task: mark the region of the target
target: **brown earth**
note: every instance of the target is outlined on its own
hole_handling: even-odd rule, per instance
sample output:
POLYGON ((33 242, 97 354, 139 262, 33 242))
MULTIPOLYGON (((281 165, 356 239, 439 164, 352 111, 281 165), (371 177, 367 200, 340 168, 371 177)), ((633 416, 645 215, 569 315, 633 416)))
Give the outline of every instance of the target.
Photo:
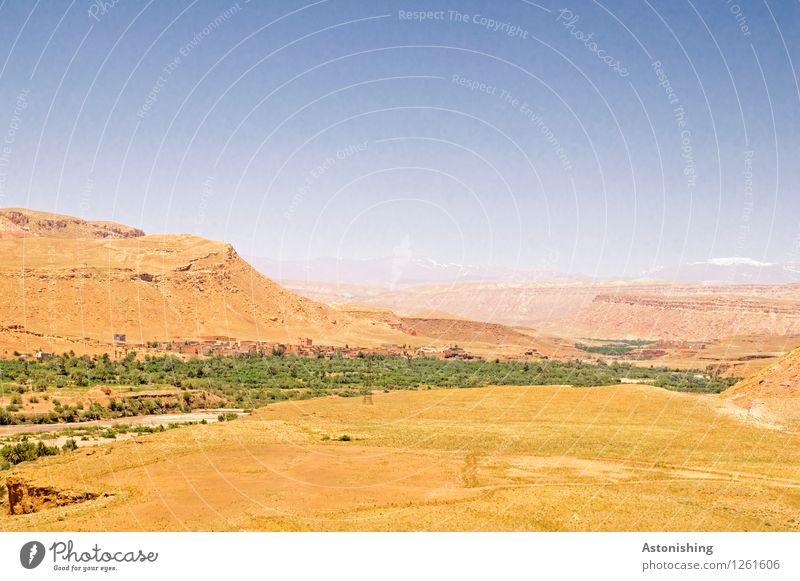
POLYGON ((18 515, 0 514, 0 530, 19 531, 351 530, 686 531, 800 531, 800 435, 767 428, 727 412, 721 398, 677 393, 646 386, 629 385, 593 388, 549 387, 508 387, 375 393, 372 406, 356 398, 329 398, 274 404, 235 422, 191 426, 17 465, 9 475, 33 486, 98 494, 95 500, 18 515), (345 433, 352 441, 338 441, 345 433))

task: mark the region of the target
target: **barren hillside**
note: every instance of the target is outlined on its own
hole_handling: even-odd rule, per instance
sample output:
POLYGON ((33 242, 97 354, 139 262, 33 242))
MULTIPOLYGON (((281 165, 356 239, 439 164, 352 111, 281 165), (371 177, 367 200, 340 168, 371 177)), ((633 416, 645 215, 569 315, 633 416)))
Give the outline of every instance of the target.
POLYGON ((135 341, 222 334, 242 338, 296 339, 298 334, 316 336, 332 334, 342 315, 322 305, 295 295, 257 273, 241 260, 230 245, 185 235, 149 236, 126 239, 63 239, 43 238, 0 240, 0 325, 12 328, 17 324, 30 331, 59 336, 76 336, 109 341, 114 333, 124 333, 135 341))
POLYGON ((86 352, 104 352, 115 334, 125 334, 129 343, 215 336, 296 343, 300 337, 308 337, 319 343, 370 347, 386 343, 421 345, 454 341, 478 343, 483 350, 508 342, 520 353, 531 339, 506 328, 476 323, 466 335, 461 326, 441 325, 431 335, 408 328, 393 312, 330 306, 297 295, 257 272, 237 254, 231 245, 188 235, 149 235, 125 226, 23 210, 0 210, 0 349, 28 351, 43 348, 60 351, 78 341, 86 352))
POLYGON ((762 422, 775 427, 782 427, 800 433, 800 348, 792 351, 771 365, 748 377, 721 394, 726 399, 738 409, 757 422, 762 422))
POLYGON ((22 209, 12 208, 10 209, 0 209, 0 239, 37 237, 60 238, 128 238, 144 236, 144 232, 138 229, 106 221, 88 221, 74 217, 22 209))
POLYGON ((730 398, 737 401, 752 401, 759 398, 800 398, 800 349, 795 349, 773 364, 740 382, 723 393, 724 397, 730 398))

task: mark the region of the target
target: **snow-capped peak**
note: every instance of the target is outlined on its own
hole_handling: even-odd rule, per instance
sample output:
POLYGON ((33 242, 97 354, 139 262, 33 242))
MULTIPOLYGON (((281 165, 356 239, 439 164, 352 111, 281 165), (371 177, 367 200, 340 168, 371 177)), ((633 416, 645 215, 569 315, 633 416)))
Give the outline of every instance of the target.
POLYGON ((774 263, 761 262, 747 257, 725 257, 723 258, 715 258, 704 261, 690 263, 694 265, 732 266, 770 267, 777 265, 774 263))

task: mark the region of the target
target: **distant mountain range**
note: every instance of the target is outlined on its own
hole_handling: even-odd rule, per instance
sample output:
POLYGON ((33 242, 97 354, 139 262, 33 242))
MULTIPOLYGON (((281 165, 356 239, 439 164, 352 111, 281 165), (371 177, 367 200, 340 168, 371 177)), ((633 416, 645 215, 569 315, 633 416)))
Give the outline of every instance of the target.
POLYGON ((569 282, 590 281, 589 277, 576 276, 550 271, 529 271, 493 266, 477 266, 438 262, 429 258, 403 256, 361 260, 333 258, 318 258, 300 261, 278 261, 256 257, 248 257, 249 262, 262 273, 271 278, 283 281, 316 282, 378 286, 392 289, 423 284, 441 284, 471 282, 499 282, 513 284, 544 282, 569 282))
MULTIPOLYGON (((328 257, 305 260, 279 261, 251 256, 248 261, 267 277, 282 281, 335 283, 345 285, 375 286, 393 290, 416 285, 483 282, 488 283, 523 284, 585 282, 602 282, 602 279, 554 271, 514 269, 496 266, 480 266, 438 262, 430 258, 402 256, 360 260, 328 257)), ((647 271, 640 276, 614 280, 657 280, 671 282, 722 284, 777 284, 800 283, 800 265, 793 265, 763 262, 743 257, 728 257, 661 267, 647 271)))
POLYGON ((722 284, 728 283, 735 284, 777 284, 800 283, 800 265, 794 265, 766 262, 762 262, 744 257, 713 258, 706 261, 687 263, 675 266, 662 267, 646 272, 642 278, 668 281, 722 284))

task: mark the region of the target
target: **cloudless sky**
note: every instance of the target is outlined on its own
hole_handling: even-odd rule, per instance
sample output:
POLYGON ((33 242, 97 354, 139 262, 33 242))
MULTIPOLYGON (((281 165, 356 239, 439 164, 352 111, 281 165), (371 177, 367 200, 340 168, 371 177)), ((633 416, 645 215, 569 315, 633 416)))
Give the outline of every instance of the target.
POLYGON ((550 2, 359 1, 179 2, 7 0, 0 4, 0 207, 25 207, 127 223, 153 233, 184 232, 232 242, 241 254, 291 260, 313 257, 375 258, 404 252, 445 262, 564 271, 602 276, 633 276, 654 267, 732 255, 777 262, 800 262, 800 86, 800 2, 682 1, 550 2), (437 11, 423 22, 409 13, 437 11))

